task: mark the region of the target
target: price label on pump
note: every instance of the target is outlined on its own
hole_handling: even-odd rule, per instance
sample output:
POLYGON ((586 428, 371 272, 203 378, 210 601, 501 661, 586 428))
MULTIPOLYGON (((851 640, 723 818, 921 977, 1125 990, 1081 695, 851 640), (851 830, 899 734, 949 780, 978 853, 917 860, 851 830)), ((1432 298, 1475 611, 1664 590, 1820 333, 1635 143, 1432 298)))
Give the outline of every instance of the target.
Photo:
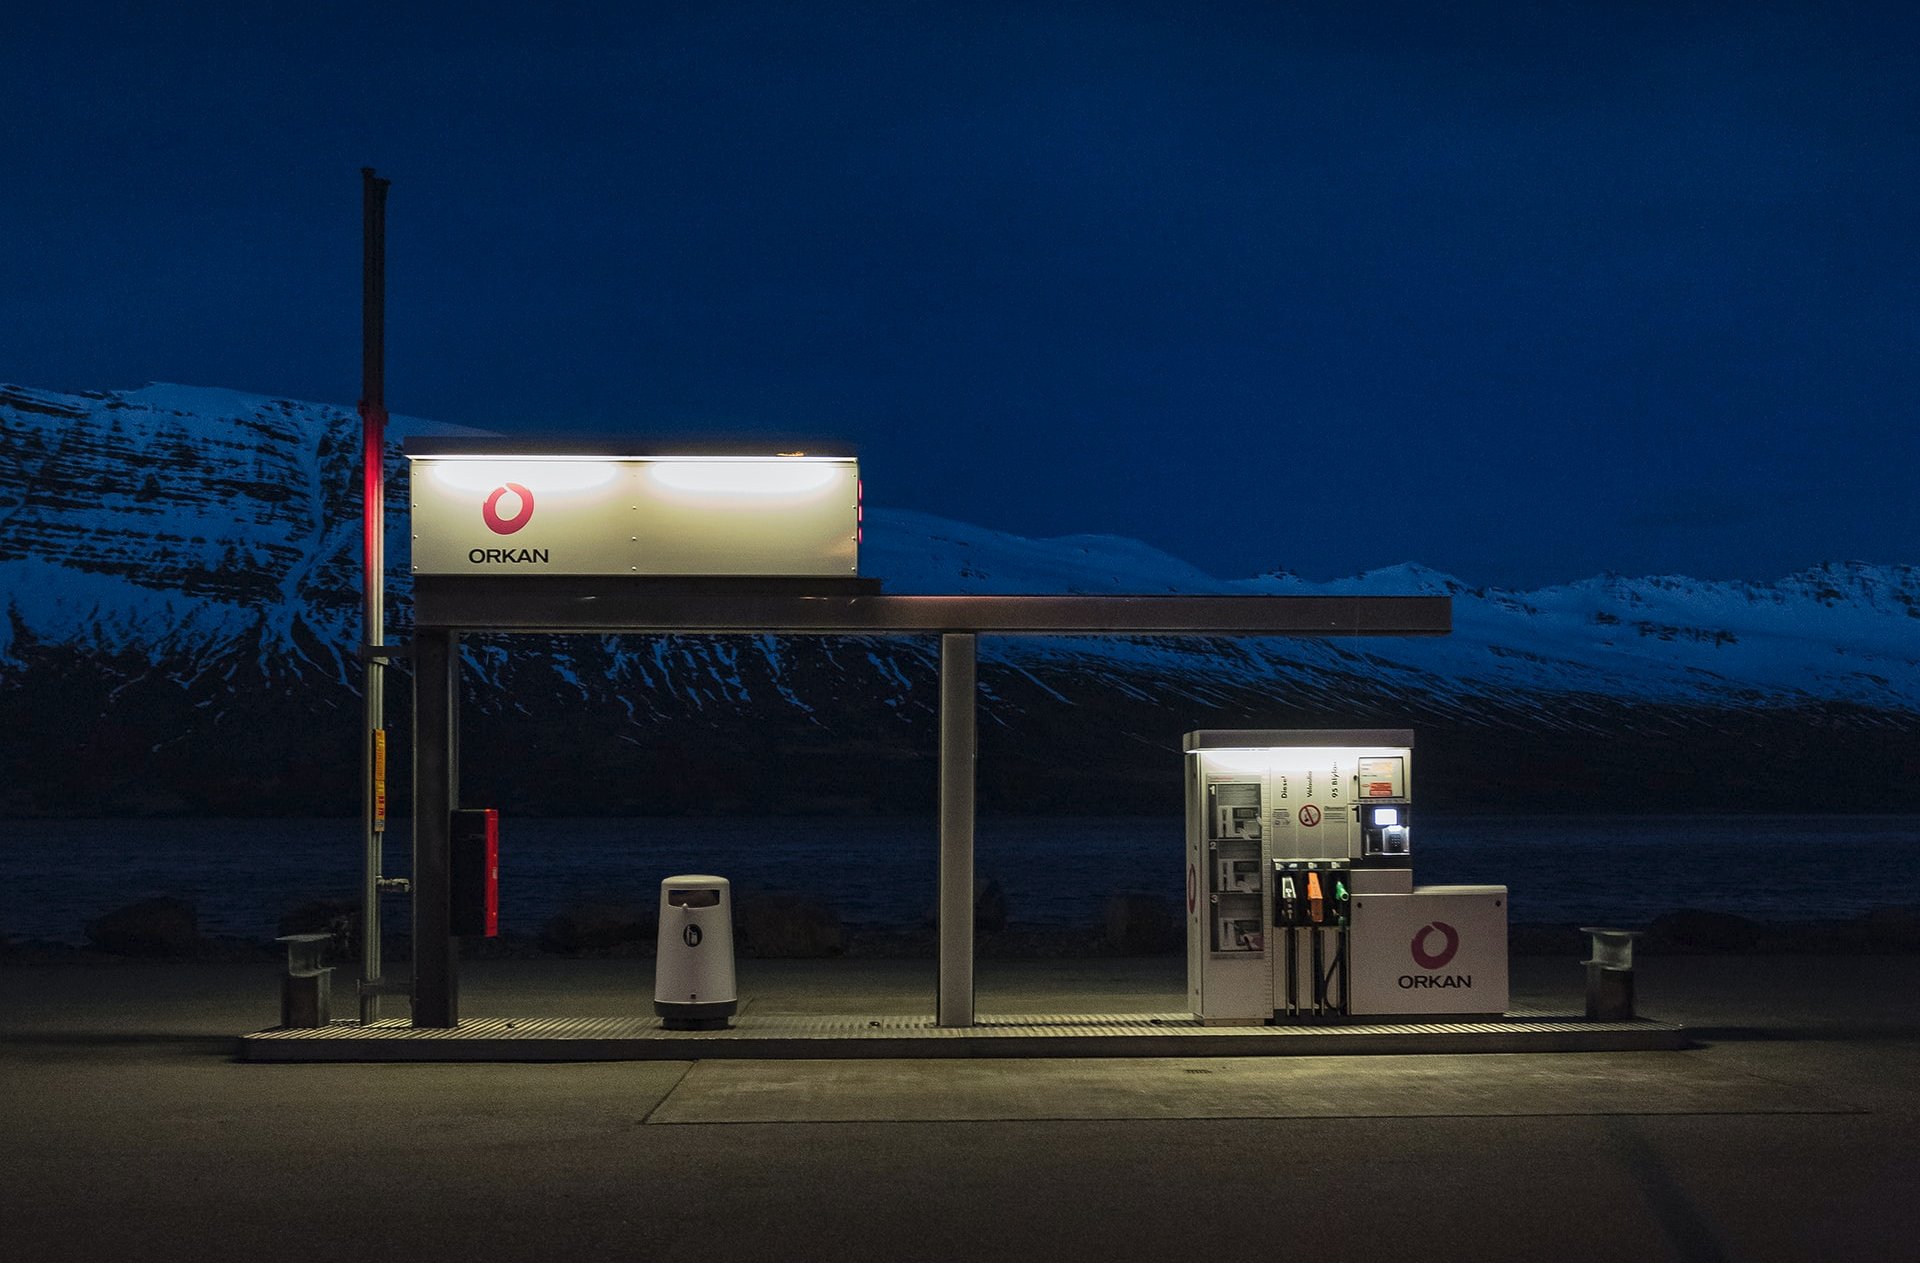
POLYGON ((387 813, 387 758, 386 733, 384 729, 375 729, 372 734, 373 741, 372 754, 372 806, 373 828, 384 832, 387 813))

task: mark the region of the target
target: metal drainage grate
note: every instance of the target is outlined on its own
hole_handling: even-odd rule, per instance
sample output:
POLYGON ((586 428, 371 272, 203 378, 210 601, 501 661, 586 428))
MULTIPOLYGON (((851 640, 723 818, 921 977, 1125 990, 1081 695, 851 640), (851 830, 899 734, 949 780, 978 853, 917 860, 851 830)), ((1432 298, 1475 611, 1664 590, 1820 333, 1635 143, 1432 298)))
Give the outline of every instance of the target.
POLYGON ((1371 1037, 1495 1036, 1636 1033, 1679 1030, 1666 1024, 1649 1022, 1596 1022, 1560 1015, 1517 1014, 1503 1019, 1469 1022, 1280 1025, 1268 1026, 1205 1026, 1186 1014, 1025 1014, 980 1016, 971 1027, 939 1027, 931 1018, 788 1015, 742 1015, 731 1028, 711 1031, 666 1030, 653 1018, 471 1018, 455 1028, 417 1028, 398 1018, 367 1025, 338 1021, 326 1027, 268 1030, 244 1037, 249 1041, 548 1041, 585 1040, 610 1041, 724 1042, 759 1039, 953 1039, 1060 1038, 1114 1036, 1200 1040, 1350 1040, 1371 1037))

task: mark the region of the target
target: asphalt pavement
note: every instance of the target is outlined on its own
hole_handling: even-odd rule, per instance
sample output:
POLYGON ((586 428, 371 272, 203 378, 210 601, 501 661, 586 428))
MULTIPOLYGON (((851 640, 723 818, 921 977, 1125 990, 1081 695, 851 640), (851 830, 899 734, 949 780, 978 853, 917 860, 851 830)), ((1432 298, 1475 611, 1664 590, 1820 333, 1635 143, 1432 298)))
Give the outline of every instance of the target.
MULTIPOLYGON (((233 1037, 276 1020, 275 969, 257 964, 0 965, 0 1259, 287 1260, 1176 1258, 1181 1259, 1900 1259, 1920 1257, 1920 957, 1643 958, 1641 1011, 1690 1025, 1698 1044, 1687 1052, 1454 1056, 434 1065, 248 1065, 233 1061, 233 1037)), ((981 962, 980 1009, 995 1012, 1154 1012, 1180 1007, 1179 960, 981 962)), ((498 961, 467 964, 462 1008, 467 1015, 591 1016, 647 1010, 650 961, 498 961)), ((741 962, 742 997, 766 1013, 921 1012, 932 1008, 932 961, 741 962)), ((1577 961, 1515 960, 1515 1001, 1577 1009, 1582 976, 1577 961)))

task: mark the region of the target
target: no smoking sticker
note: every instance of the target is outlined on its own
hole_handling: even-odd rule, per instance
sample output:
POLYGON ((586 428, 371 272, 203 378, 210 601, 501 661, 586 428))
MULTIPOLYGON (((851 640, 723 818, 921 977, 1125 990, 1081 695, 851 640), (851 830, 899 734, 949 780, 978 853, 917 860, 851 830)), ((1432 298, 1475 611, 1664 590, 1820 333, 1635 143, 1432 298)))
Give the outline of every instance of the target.
POLYGON ((1321 822, 1321 812, 1319 808, 1311 804, 1301 805, 1298 814, 1299 824, 1303 827, 1315 827, 1321 822))

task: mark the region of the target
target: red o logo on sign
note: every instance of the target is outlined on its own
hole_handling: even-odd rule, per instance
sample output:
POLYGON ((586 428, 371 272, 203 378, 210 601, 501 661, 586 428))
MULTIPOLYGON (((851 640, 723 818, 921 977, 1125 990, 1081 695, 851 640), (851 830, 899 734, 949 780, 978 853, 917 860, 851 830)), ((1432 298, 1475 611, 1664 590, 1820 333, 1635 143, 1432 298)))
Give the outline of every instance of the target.
POLYGON ((482 517, 489 529, 497 534, 508 535, 516 532, 526 526, 533 516, 535 504, 533 494, 523 485, 510 482, 492 491, 482 506, 482 517), (520 503, 518 511, 513 518, 503 518, 498 511, 499 500, 509 492, 517 496, 520 503))
POLYGON ((1448 923, 1435 921, 1428 924, 1415 933, 1411 942, 1411 953, 1415 962, 1423 968, 1432 970, 1441 968, 1452 960, 1459 948, 1459 936, 1457 930, 1448 923), (1442 944, 1438 952, 1430 953, 1424 949, 1428 935, 1436 932, 1441 936, 1442 944))

